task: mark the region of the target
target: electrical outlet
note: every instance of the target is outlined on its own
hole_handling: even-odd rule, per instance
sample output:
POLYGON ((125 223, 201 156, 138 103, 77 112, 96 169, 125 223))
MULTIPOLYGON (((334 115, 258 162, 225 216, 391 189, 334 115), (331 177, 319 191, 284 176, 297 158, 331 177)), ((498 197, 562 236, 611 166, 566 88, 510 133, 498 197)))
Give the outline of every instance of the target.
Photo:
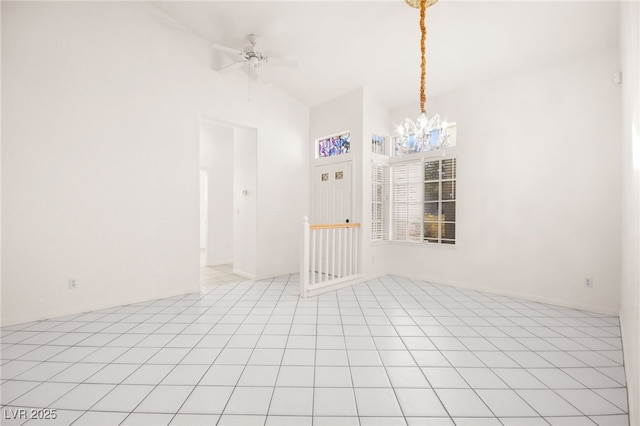
POLYGON ((69 287, 69 289, 76 289, 78 287, 78 283, 76 279, 69 279, 68 283, 69 287))
POLYGON ((593 288, 593 278, 585 278, 584 285, 585 287, 589 288, 593 288))

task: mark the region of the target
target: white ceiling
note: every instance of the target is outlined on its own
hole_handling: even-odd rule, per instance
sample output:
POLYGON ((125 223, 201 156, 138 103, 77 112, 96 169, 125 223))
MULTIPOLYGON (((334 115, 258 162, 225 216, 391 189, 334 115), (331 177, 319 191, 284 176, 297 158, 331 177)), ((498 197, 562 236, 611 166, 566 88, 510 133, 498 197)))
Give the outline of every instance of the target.
MULTIPOLYGON (((265 80, 276 84, 309 106, 313 106, 363 86, 367 87, 392 108, 417 103, 419 82, 419 13, 405 4, 403 0, 387 1, 286 1, 282 2, 206 1, 197 2, 165 1, 151 3, 208 42, 243 48, 246 44, 246 35, 252 32, 261 36, 261 48, 268 54, 294 59, 300 63, 297 70, 282 68, 261 71, 265 80)), ((504 1, 498 2, 441 0, 427 11, 427 96, 439 94, 459 87, 570 58, 590 51, 615 46, 618 38, 618 3, 587 1, 504 1)))

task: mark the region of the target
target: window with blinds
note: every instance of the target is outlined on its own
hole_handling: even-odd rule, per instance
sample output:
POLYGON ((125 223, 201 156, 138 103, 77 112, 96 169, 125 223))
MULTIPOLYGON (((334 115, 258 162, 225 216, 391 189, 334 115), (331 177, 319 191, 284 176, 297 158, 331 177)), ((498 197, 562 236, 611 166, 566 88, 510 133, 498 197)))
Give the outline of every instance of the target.
POLYGON ((389 237, 389 166, 384 164, 372 163, 371 190, 372 203, 371 204, 372 211, 371 218, 371 242, 388 241, 389 237))
POLYGON ((393 214, 393 239, 400 241, 422 241, 422 205, 423 175, 421 162, 413 162, 401 165, 397 165, 392 168, 393 214))
POLYGON ((391 170, 392 178, 392 239, 399 241, 411 241, 444 244, 456 244, 456 158, 441 159, 424 158, 417 161, 401 163, 392 166, 391 170))
POLYGON ((424 160, 424 240, 431 243, 455 244, 456 232, 456 159, 424 160))

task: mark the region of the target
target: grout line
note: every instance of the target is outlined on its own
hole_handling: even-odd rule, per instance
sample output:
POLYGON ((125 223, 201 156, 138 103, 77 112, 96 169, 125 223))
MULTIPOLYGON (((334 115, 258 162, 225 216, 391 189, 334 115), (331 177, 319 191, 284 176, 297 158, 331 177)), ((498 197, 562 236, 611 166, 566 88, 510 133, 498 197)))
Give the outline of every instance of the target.
MULTIPOLYGON (((286 351, 287 344, 289 340, 293 326, 295 318, 295 313, 297 310, 299 304, 300 298, 296 300, 295 306, 293 310, 293 319, 288 331, 279 365, 278 367, 278 371, 276 374, 276 378, 274 382, 273 389, 265 417, 265 424, 266 424, 269 414, 277 386, 278 379, 281 371, 286 351)), ((286 290, 286 286, 289 282, 292 276, 289 276, 281 294, 278 300, 279 301, 286 290)), ((274 312, 277 307, 277 301, 274 307, 274 312)), ((313 405, 313 398, 312 403, 313 405)))
MULTIPOLYGON (((507 386, 497 389, 513 392, 528 404, 518 391, 540 390, 551 393, 572 406, 559 391, 590 391, 624 412, 623 408, 598 393, 600 389, 627 389, 616 377, 625 364, 618 362, 622 344, 617 318, 501 296, 491 295, 392 276, 365 282, 366 292, 359 285, 315 297, 315 309, 300 298, 289 300, 288 291, 295 290, 291 274, 280 279, 239 282, 232 286, 201 288, 200 292, 1 328, 4 352, 11 347, 19 354, 0 361, 4 370, 14 362, 28 361, 34 363, 10 379, 2 379, 2 387, 14 382, 35 383, 33 387, 13 397, 3 408, 46 383, 73 385, 51 403, 49 407, 114 364, 119 370, 137 366, 116 383, 89 383, 113 387, 86 410, 60 410, 86 413, 138 371, 164 349, 185 350, 179 360, 171 364, 152 364, 170 366, 166 373, 136 405, 129 415, 180 365, 188 365, 197 370, 208 364, 181 364, 206 336, 217 335, 215 327, 234 329, 222 348, 207 348, 219 351, 182 403, 181 408, 235 336, 258 336, 251 349, 249 355, 226 403, 226 408, 256 349, 270 349, 257 346, 264 336, 281 336, 281 334, 265 334, 271 318, 278 316, 291 317, 274 384, 265 417, 265 422, 268 417, 287 347, 295 328, 306 334, 311 325, 306 322, 313 316, 315 320, 312 408, 311 420, 315 413, 316 372, 320 337, 341 337, 349 371, 357 418, 361 418, 356 398, 350 354, 367 348, 349 350, 347 342, 358 336, 359 327, 365 327, 378 355, 383 351, 407 351, 429 384, 423 368, 416 360, 409 339, 425 338, 429 341, 436 338, 454 339, 462 346, 452 349, 440 349, 445 341, 434 343, 431 351, 439 353, 483 403, 477 391, 494 388, 472 387, 460 370, 485 369, 502 381, 496 371, 523 371, 535 378, 545 388, 533 389, 507 386), (478 366, 466 367, 452 365, 445 353, 452 355, 462 352, 473 354, 496 352, 515 362, 512 366, 491 366, 481 358, 478 366), (559 371, 583 386, 559 389, 540 380, 533 370, 559 371), (51 380, 80 364, 96 365, 100 367, 82 380, 60 382, 51 380), (568 374, 579 369, 604 375, 613 382, 604 387, 586 387, 587 378, 568 374), (48 365, 69 364, 45 380, 29 379, 28 372, 48 365), (133 353, 133 349, 149 349, 145 362, 115 362, 133 353), (539 354, 548 366, 526 367, 530 361, 525 354, 539 354), (397 339, 404 349, 380 347, 384 339, 397 339), (107 353, 122 351, 105 362, 93 356, 108 348, 107 353), (440 327, 445 336, 431 335, 424 327, 440 327), (163 340, 156 346, 138 346, 152 337, 163 340), (170 346, 179 336, 189 341, 182 346, 170 346), (474 342, 484 342, 491 347, 471 350, 474 342), (369 323, 366 318, 385 318, 386 324, 369 323), (388 329, 395 331, 393 336, 375 336, 388 329), (410 336, 412 329, 404 327, 417 327, 422 335, 410 336), (573 360, 566 367, 557 356, 573 360), (207 318, 202 327, 190 327, 199 324, 200 318, 207 318), (262 332, 247 334, 259 325, 262 332), (68 353, 74 361, 65 360, 64 352, 68 353), (431 318, 436 325, 418 318, 431 318), (24 360, 31 354, 39 359, 24 360), (359 324, 356 318, 364 318, 364 324, 359 324), (263 314, 265 308, 271 309, 269 314, 263 314), (117 346, 110 344, 121 338, 117 346)), ((393 387, 386 364, 381 363, 391 387, 375 387, 371 389, 393 389, 404 420, 408 420, 395 392, 406 387, 393 387)), ((285 324, 273 323, 275 332, 285 324)), ((406 389, 425 389, 417 386, 406 389)), ((628 416, 618 413, 609 416, 628 416)))

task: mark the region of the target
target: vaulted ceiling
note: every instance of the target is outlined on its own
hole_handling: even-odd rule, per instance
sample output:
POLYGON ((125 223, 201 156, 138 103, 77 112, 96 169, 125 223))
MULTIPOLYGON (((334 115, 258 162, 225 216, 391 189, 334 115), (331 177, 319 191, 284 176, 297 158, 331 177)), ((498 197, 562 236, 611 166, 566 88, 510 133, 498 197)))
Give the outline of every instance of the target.
MULTIPOLYGON (((151 2, 151 4, 176 20, 176 24, 185 31, 193 32, 208 42, 244 48, 247 34, 254 33, 261 37, 260 46, 267 54, 298 60, 298 69, 267 67, 260 70, 262 82, 276 84, 309 106, 313 106, 362 86, 368 87, 391 108, 417 102, 419 81, 419 13, 400 0, 387 1, 251 1, 151 2)), ((539 67, 600 49, 613 48, 617 45, 619 4, 612 1, 469 1, 441 0, 427 11, 427 95, 431 96, 468 85, 539 67)), ((222 63, 232 62, 232 55, 212 51, 212 60, 222 63)), ((228 72, 244 72, 241 68, 228 72)))

